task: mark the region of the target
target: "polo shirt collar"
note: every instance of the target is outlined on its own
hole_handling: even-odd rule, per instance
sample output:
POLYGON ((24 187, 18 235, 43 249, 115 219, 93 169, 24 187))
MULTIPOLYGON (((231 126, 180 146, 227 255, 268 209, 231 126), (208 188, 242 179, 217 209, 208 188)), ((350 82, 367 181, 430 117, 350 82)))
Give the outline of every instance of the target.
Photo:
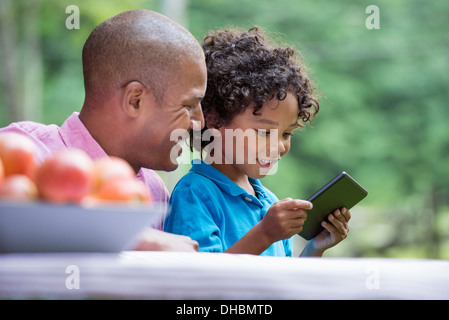
MULTIPOLYGON (((71 116, 70 115, 59 129, 59 133, 65 145, 69 148, 73 148, 80 149, 84 151, 94 160, 105 157, 109 156, 92 136, 88 130, 84 125, 79 118, 79 112, 73 112, 71 116)), ((144 172, 145 168, 141 168, 137 174, 137 177, 145 181, 145 173, 144 172)), ((165 185, 163 187, 165 190, 165 185)))
POLYGON ((92 159, 96 159, 108 156, 102 148, 92 136, 84 125, 79 118, 79 112, 75 112, 70 116, 69 116, 60 128, 59 133, 66 146, 69 148, 75 148, 80 149, 86 152, 92 159))
MULTIPOLYGON (((211 165, 206 163, 202 159, 199 163, 197 158, 192 161, 192 168, 189 170, 191 171, 204 176, 215 182, 221 189, 233 196, 239 196, 241 195, 250 196, 244 189, 239 186, 223 173, 211 165)), ((267 197, 267 196, 262 185, 258 179, 249 178, 250 183, 252 184, 254 188, 256 193, 260 196, 267 197)))

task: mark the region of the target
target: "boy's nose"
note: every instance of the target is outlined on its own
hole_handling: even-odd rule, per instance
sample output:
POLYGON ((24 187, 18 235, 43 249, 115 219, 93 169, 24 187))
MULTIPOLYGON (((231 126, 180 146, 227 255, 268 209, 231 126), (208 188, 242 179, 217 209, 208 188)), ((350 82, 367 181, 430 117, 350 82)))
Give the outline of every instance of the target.
POLYGON ((279 152, 280 156, 282 156, 286 153, 287 149, 286 146, 282 140, 279 140, 278 145, 278 154, 279 152))

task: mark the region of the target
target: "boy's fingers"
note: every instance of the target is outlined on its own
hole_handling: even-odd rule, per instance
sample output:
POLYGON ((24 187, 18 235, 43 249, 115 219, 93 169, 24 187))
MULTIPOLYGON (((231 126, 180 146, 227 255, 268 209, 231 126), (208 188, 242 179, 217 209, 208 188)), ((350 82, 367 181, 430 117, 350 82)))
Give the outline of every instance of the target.
POLYGON ((333 214, 332 214, 335 218, 343 223, 346 223, 347 221, 345 215, 343 213, 343 209, 338 209, 336 210, 335 210, 333 214))
POLYGON ((349 221, 351 219, 351 215, 349 210, 348 210, 344 207, 342 208, 340 209, 342 210, 340 210, 343 216, 344 216, 346 221, 349 221))
POLYGON ((293 228, 302 228, 306 219, 302 219, 303 218, 299 219, 292 219, 290 223, 290 227, 293 228))
POLYGON ((337 229, 330 223, 325 221, 322 221, 321 224, 321 226, 331 233, 334 234, 335 234, 339 233, 337 229))
POLYGON ((331 223, 324 221, 323 220, 321 224, 323 228, 324 228, 328 231, 335 236, 341 236, 342 239, 346 238, 349 231, 345 229, 341 231, 331 223))
POLYGON ((338 216, 337 217, 335 213, 333 214, 329 214, 328 219, 332 225, 333 225, 338 229, 343 229, 344 227, 344 222, 340 220, 338 216))
POLYGON ((338 219, 338 218, 331 214, 328 216, 328 220, 331 222, 327 224, 329 224, 333 226, 337 232, 342 233, 340 234, 346 235, 348 232, 348 225, 346 221, 342 221, 338 219))
POLYGON ((279 202, 279 206, 280 205, 282 209, 286 210, 303 209, 308 210, 312 209, 313 206, 311 202, 305 200, 295 199, 291 199, 287 198, 279 202))
POLYGON ((307 219, 307 215, 306 211, 302 210, 294 210, 290 211, 291 215, 290 216, 292 220, 296 220, 302 223, 304 223, 307 219))

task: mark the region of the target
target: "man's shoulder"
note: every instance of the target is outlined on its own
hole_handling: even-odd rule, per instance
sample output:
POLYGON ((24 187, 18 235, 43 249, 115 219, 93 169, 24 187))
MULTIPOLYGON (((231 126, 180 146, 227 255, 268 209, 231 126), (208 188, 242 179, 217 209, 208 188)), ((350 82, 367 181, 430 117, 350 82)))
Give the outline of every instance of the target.
POLYGON ((150 169, 146 168, 141 168, 137 174, 137 178, 143 182, 147 186, 156 202, 162 202, 167 203, 169 198, 169 194, 163 180, 158 173, 150 169))
POLYGON ((59 128, 57 125, 53 124, 48 125, 32 121, 21 121, 19 122, 14 122, 7 126, 2 128, 0 128, 0 132, 15 132, 37 137, 43 134, 47 134, 53 132, 57 133, 59 128))
POLYGON ((59 134, 59 128, 57 125, 53 124, 48 125, 36 122, 30 121, 21 121, 12 123, 6 127, 0 129, 0 133, 6 133, 11 132, 25 135, 29 137, 35 144, 38 150, 36 155, 39 162, 46 158, 50 154, 54 151, 65 147, 65 146, 59 134))

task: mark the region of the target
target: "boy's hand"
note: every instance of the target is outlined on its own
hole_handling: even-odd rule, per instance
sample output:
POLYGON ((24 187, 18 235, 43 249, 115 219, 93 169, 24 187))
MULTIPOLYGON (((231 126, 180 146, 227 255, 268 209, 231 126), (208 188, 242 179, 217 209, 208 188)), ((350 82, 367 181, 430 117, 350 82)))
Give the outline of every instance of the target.
POLYGON ((350 211, 345 208, 335 210, 334 214, 329 214, 328 218, 329 222, 324 221, 320 224, 326 229, 321 232, 314 238, 310 241, 310 243, 318 253, 313 255, 321 255, 325 250, 330 248, 334 246, 346 238, 348 234, 349 230, 348 223, 351 217, 350 211))
POLYGON ((259 224, 259 226, 268 241, 272 243, 281 240, 289 238, 295 234, 299 233, 301 231, 307 216, 306 210, 310 210, 312 207, 312 203, 308 201, 287 198, 273 204, 259 224))

